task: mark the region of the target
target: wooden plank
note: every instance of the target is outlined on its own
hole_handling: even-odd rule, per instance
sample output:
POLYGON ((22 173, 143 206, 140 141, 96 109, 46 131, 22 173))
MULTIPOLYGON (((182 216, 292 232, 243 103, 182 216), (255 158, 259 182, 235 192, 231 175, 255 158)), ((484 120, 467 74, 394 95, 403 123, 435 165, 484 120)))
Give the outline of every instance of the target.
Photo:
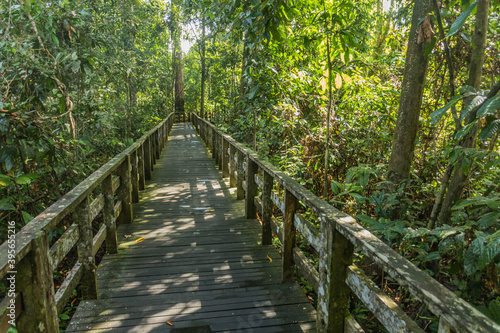
POLYGON ((307 220, 300 214, 295 214, 294 223, 295 227, 314 248, 319 254, 321 246, 320 232, 317 227, 307 220))
POLYGON ((92 250, 93 255, 95 256, 101 246, 106 238, 107 233, 107 229, 105 224, 103 224, 100 228, 98 232, 94 237, 93 239, 92 250))
POLYGON ((355 266, 348 267, 346 283, 356 295, 379 320, 389 332, 394 333, 413 332, 422 333, 426 332, 418 326, 413 320, 411 320, 397 304, 377 287, 359 268, 355 266))
POLYGON ((308 281, 313 289, 317 292, 319 285, 319 273, 308 260, 302 251, 296 247, 293 250, 293 259, 294 263, 297 267, 301 274, 304 279, 308 281))
POLYGON ((93 221, 98 215, 102 210, 104 206, 104 196, 101 194, 99 194, 90 205, 90 220, 93 221))
POLYGON ((49 257, 49 261, 51 270, 55 270, 59 264, 64 258, 70 250, 74 247, 78 240, 79 236, 78 225, 73 223, 50 249, 49 257))
POLYGON ((73 267, 70 273, 68 274, 55 295, 56 301, 57 310, 58 314, 61 314, 70 298, 73 297, 73 292, 77 287, 81 279, 83 271, 82 266, 78 261, 73 267))
POLYGON ((353 317, 349 315, 350 316, 346 317, 345 322, 344 332, 349 333, 363 333, 365 332, 359 324, 353 317))

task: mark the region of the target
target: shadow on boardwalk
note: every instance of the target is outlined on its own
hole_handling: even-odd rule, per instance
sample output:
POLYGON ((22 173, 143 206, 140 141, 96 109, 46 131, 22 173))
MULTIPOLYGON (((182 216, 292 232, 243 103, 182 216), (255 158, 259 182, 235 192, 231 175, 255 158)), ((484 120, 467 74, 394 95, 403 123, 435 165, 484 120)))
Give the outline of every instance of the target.
POLYGON ((106 255, 98 269, 99 300, 81 302, 66 332, 228 332, 314 332, 316 314, 298 284, 280 283, 281 257, 274 247, 260 245, 260 226, 257 221, 244 219, 244 203, 237 200, 222 180, 220 174, 190 123, 181 123, 173 127, 168 143, 138 204, 134 205, 134 224, 119 226, 119 254, 106 255))

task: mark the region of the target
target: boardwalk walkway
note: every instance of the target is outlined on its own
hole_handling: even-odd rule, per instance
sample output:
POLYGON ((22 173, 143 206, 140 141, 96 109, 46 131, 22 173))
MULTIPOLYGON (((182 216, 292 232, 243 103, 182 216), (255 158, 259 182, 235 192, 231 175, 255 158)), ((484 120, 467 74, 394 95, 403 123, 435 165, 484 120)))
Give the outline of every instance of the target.
POLYGON ((244 203, 235 199, 190 123, 174 124, 168 143, 138 204, 133 206, 135 219, 133 224, 120 226, 118 237, 120 246, 118 254, 105 256, 98 269, 99 300, 81 302, 66 332, 230 332, 315 332, 315 311, 297 284, 281 283, 281 258, 274 246, 260 246, 260 226, 257 221, 244 219, 244 203))

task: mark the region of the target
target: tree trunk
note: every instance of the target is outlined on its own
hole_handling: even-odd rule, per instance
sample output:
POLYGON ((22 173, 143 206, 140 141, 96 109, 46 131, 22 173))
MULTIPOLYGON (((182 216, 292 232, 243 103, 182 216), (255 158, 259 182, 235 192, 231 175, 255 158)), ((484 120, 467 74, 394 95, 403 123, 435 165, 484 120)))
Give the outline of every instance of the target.
POLYGON ((174 49, 173 60, 174 77, 175 85, 174 83, 175 101, 175 112, 184 114, 185 111, 184 104, 184 89, 183 66, 182 61, 183 59, 181 45, 181 34, 182 34, 180 22, 180 8, 179 1, 172 1, 171 20, 171 31, 174 49))
POLYGON ((242 64, 240 80, 240 87, 239 98, 240 104, 241 104, 239 109, 240 111, 240 115, 243 111, 242 107, 243 107, 242 103, 245 91, 246 85, 246 83, 244 77, 244 73, 246 69, 248 62, 249 51, 248 47, 248 43, 246 40, 243 47, 242 64))
MULTIPOLYGON (((394 0, 391 0, 388 11, 385 15, 385 23, 382 19, 379 23, 380 24, 379 29, 379 35, 377 39, 376 44, 374 48, 374 57, 377 58, 383 53, 385 46, 386 40, 390 30, 392 22, 392 14, 391 14, 394 3, 394 0)), ((382 16, 383 10, 382 1, 379 1, 379 11, 382 16)))
POLYGON ((201 44, 202 42, 201 49, 201 85, 200 108, 200 116, 203 120, 205 117, 205 92, 206 70, 206 55, 205 50, 206 52, 205 45, 205 17, 203 14, 202 21, 202 37, 201 44))
POLYGON ((397 122, 395 130, 388 170, 388 179, 394 182, 398 182, 404 179, 409 178, 411 165, 413 158, 415 142, 419 123, 420 110, 427 71, 428 59, 424 54, 425 46, 430 40, 429 36, 422 31, 425 29, 419 29, 419 23, 427 14, 431 8, 429 0, 415 1, 408 44, 402 88, 399 103, 397 122))
MULTIPOLYGON (((473 42, 475 46, 471 60, 469 76, 467 84, 473 87, 477 90, 480 88, 482 71, 485 55, 490 0, 479 0, 477 6, 475 32, 474 31, 473 42)), ((440 212, 439 224, 450 224, 451 216, 451 209, 461 197, 468 180, 468 173, 465 174, 462 167, 463 158, 459 158, 454 170, 453 176, 449 184, 447 194, 440 212)), ((477 144, 477 140, 478 126, 476 125, 457 145, 466 148, 476 148, 477 144)), ((476 112, 471 112, 465 121, 469 124, 476 119, 476 112)), ((464 106, 466 105, 467 101, 465 101, 464 106)))

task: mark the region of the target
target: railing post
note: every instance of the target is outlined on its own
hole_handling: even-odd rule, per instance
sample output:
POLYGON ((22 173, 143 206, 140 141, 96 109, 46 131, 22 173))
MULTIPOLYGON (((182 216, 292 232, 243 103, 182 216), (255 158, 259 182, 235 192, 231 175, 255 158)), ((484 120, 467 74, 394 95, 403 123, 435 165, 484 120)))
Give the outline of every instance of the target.
POLYGON ((222 134, 217 133, 217 143, 216 147, 217 151, 217 159, 218 169, 221 170, 222 170, 223 166, 222 159, 223 152, 222 141, 223 141, 222 134))
POLYGON ((262 198, 262 245, 268 245, 272 244, 272 237, 271 220, 272 216, 273 204, 271 197, 273 185, 273 178, 268 172, 264 171, 263 181, 262 198))
POLYGON ((210 127, 211 136, 210 134, 211 140, 210 147, 212 154, 212 159, 216 159, 214 160, 217 161, 216 158, 216 135, 215 131, 213 127, 210 127))
POLYGON ((161 148, 160 145, 161 141, 159 129, 155 131, 155 135, 156 143, 157 141, 155 152, 156 150, 156 159, 159 159, 160 157, 161 148))
POLYGON ((297 200, 295 196, 287 189, 285 189, 284 199, 284 203, 285 209, 283 219, 283 236, 282 259, 282 283, 292 279, 294 277, 293 262, 293 248, 295 245, 295 236, 294 217, 297 206, 297 200))
POLYGON ((131 174, 132 196, 132 203, 138 203, 139 201, 139 184, 138 169, 137 150, 130 154, 131 158, 131 174))
POLYGON ((107 231, 106 236, 106 252, 113 254, 118 252, 117 248, 117 238, 115 218, 114 209, 114 195, 112 185, 112 174, 110 174, 103 181, 102 185, 104 200, 103 216, 107 231))
POLYGON ((251 159, 249 154, 247 154, 246 161, 247 166, 246 175, 246 181, 247 189, 246 187, 245 205, 246 219, 254 219, 258 216, 256 214, 255 197, 257 194, 257 185, 255 181, 255 175, 257 172, 257 164, 251 159))
POLYGON ((228 155, 229 142, 222 136, 221 135, 222 145, 222 170, 223 178, 228 177, 229 177, 229 153, 228 155))
POLYGON ((144 163, 145 179, 150 181, 151 177, 151 173, 152 169, 151 162, 151 151, 150 138, 148 137, 145 141, 143 145, 144 153, 144 163))
POLYGON ((333 332, 344 333, 344 323, 348 310, 350 289, 346 283, 347 271, 348 266, 352 264, 352 259, 354 247, 342 234, 336 230, 334 221, 327 217, 322 217, 321 222, 321 248, 319 258, 319 271, 320 279, 319 284, 317 314, 317 332, 333 332))
POLYGON ((81 280, 83 299, 97 299, 98 295, 97 284, 95 260, 93 253, 93 234, 90 216, 90 203, 89 196, 86 196, 82 202, 78 205, 73 214, 73 220, 77 222, 79 227, 79 240, 77 244, 79 261, 82 265, 83 272, 81 280))
POLYGON ((118 218, 118 224, 128 224, 133 222, 132 202, 131 193, 131 178, 130 155, 127 155, 123 163, 119 166, 117 171, 120 178, 120 185, 117 191, 117 198, 121 201, 122 207, 121 212, 118 218))
POLYGON ((229 175, 230 179, 229 184, 230 187, 235 187, 236 185, 236 175, 235 158, 236 148, 232 143, 229 147, 230 152, 229 157, 229 175))
POLYGON ((144 190, 145 188, 145 172, 144 153, 144 143, 138 147, 138 162, 139 182, 139 190, 144 190))
POLYGON ((151 170, 155 169, 154 168, 154 164, 156 164, 156 162, 155 155, 156 157, 155 150, 155 142, 154 133, 153 133, 149 136, 150 142, 150 148, 151 166, 151 170))
POLYGON ((237 192, 237 199, 239 200, 243 200, 245 196, 244 187, 243 189, 244 174, 244 170, 243 165, 245 157, 244 153, 238 149, 237 154, 237 183, 236 185, 237 189, 236 194, 237 192))
MULTIPOLYGON (((45 231, 38 231, 32 240, 32 248, 29 254, 20 262, 16 266, 17 273, 16 278, 17 288, 22 294, 24 310, 16 320, 17 328, 20 332, 58 332, 59 330, 57 319, 58 315, 56 306, 52 271, 48 259, 49 247, 47 235, 45 231)), ((8 279, 11 276, 7 275, 8 279)))

